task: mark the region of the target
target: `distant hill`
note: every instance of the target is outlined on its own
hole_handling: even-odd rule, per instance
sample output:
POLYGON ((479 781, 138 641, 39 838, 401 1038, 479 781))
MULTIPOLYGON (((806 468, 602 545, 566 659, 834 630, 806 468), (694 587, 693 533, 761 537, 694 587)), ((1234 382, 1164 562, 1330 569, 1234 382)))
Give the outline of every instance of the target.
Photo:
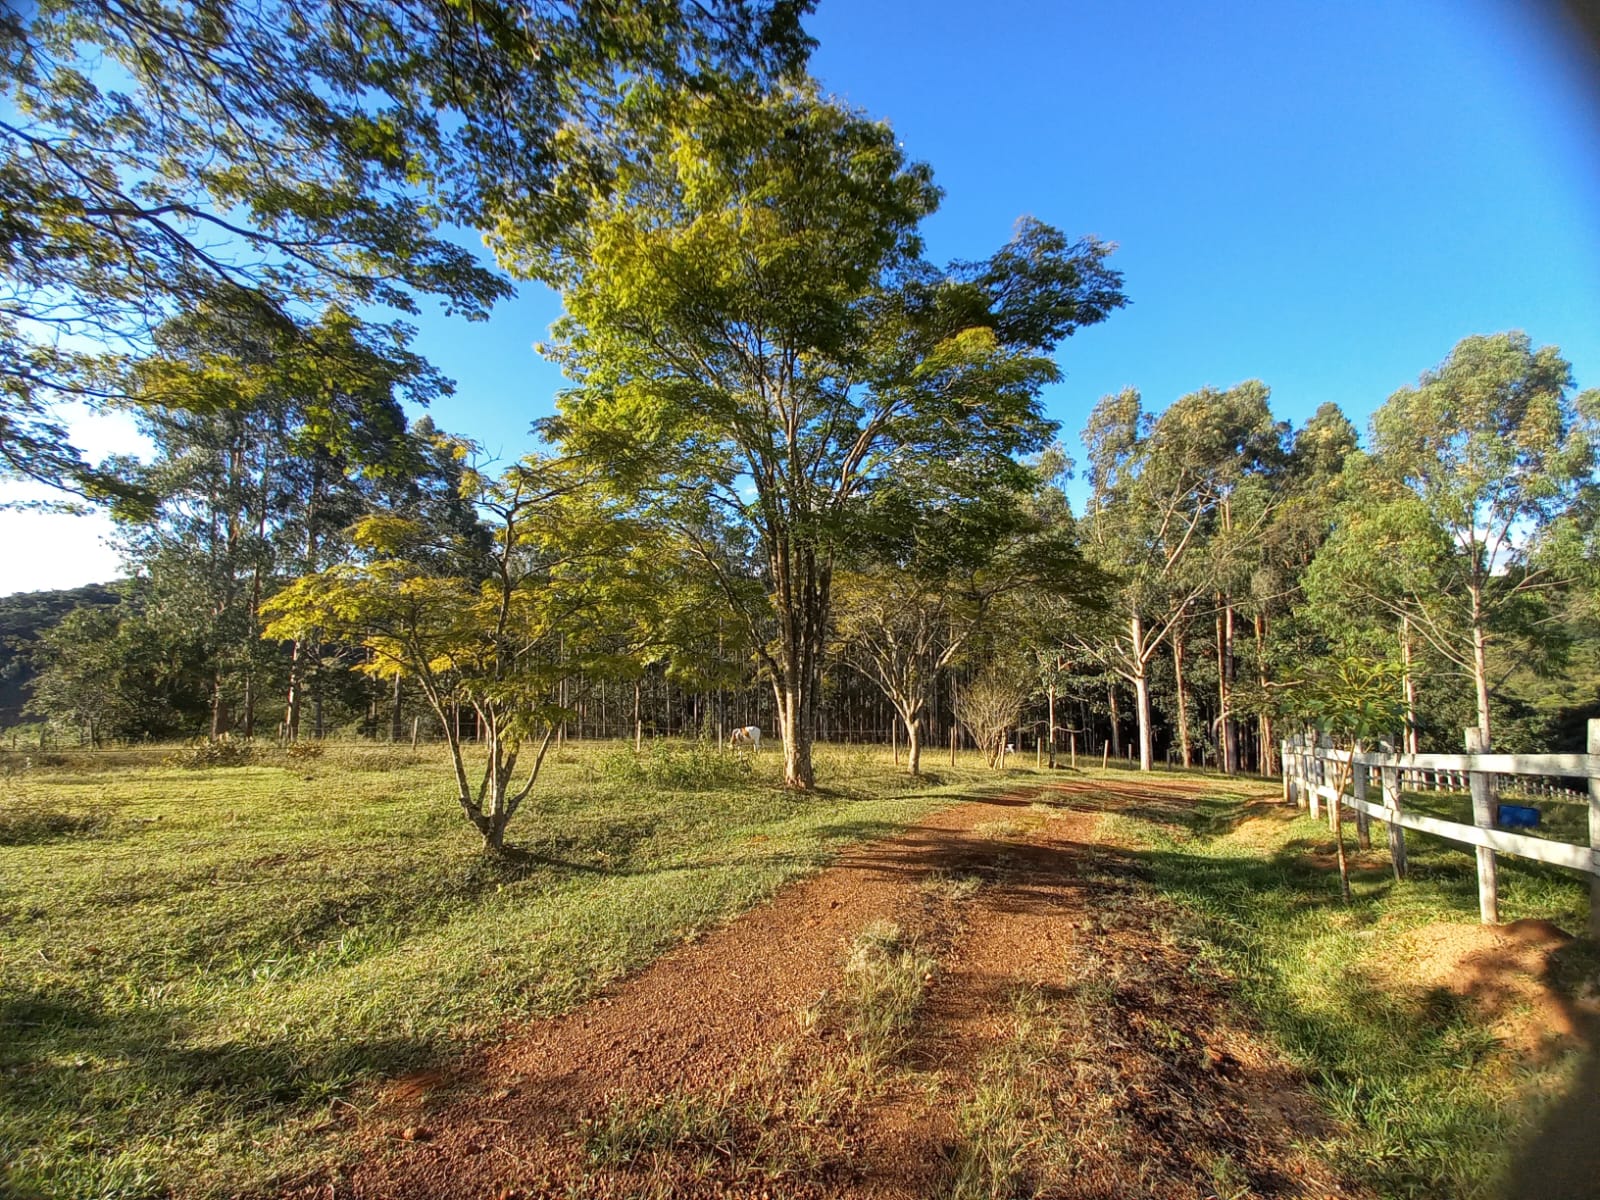
POLYGON ((0 729, 22 720, 21 710, 29 695, 27 688, 33 674, 26 657, 32 641, 79 605, 104 606, 117 604, 121 597, 112 585, 93 584, 71 589, 18 593, 0 598, 0 729))

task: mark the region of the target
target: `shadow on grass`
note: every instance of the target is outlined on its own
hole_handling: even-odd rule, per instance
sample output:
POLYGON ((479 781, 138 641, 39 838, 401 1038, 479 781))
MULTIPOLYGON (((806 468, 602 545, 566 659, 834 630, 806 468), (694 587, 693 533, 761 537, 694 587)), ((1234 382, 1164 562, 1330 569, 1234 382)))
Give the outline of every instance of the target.
POLYGON ((215 1146, 245 1147, 248 1128, 267 1129, 344 1094, 359 1081, 399 1074, 439 1057, 444 1047, 427 1037, 327 1038, 238 1036, 212 1041, 196 1040, 183 1015, 141 1007, 113 1011, 72 995, 12 990, 0 999, 0 1194, 21 1197, 100 1195, 135 1198, 166 1196, 178 1181, 166 1177, 166 1138, 206 1128, 215 1146), (153 1125, 147 1115, 151 1110, 163 1114, 153 1125))

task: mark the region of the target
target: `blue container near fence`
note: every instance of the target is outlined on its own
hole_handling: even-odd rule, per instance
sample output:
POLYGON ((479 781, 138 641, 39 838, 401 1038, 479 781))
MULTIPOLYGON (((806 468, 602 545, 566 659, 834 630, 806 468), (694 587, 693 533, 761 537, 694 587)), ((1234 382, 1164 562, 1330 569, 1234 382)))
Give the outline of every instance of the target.
POLYGON ((1506 804, 1498 804, 1497 824, 1504 828, 1536 828, 1540 825, 1541 813, 1538 808, 1506 804))

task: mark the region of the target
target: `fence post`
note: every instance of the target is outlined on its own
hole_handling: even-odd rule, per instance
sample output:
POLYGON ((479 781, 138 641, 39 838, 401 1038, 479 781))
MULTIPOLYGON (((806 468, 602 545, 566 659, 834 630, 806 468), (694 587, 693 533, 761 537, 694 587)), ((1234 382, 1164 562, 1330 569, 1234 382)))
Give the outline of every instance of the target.
MULTIPOLYGON (((1596 868, 1600 868, 1600 777, 1592 774, 1588 777, 1589 823, 1590 844, 1596 853, 1596 868)), ((1600 873, 1592 873, 1590 885, 1591 907, 1589 922, 1589 931, 1592 938, 1600 941, 1600 873)), ((1592 718, 1587 723, 1587 752, 1592 758, 1600 755, 1600 719, 1592 718)), ((1595 771, 1591 761, 1590 771, 1595 771)))
POLYGON ((1280 759, 1282 775, 1282 789, 1283 803, 1286 805, 1290 803, 1292 798, 1292 786, 1291 777, 1292 767, 1289 755, 1289 740, 1286 738, 1281 741, 1281 750, 1280 759))
POLYGON ((1304 808, 1306 804, 1306 755, 1301 754, 1301 736, 1297 733, 1290 737, 1290 794, 1294 801, 1295 808, 1304 808))
MULTIPOLYGON (((1367 763, 1356 761, 1356 751, 1352 748, 1352 795, 1355 800, 1363 802, 1368 800, 1369 770, 1367 763)), ((1356 820, 1358 847, 1362 850, 1371 850, 1370 830, 1370 816, 1364 808, 1356 807, 1356 820)))
MULTIPOLYGON (((1483 925, 1499 924, 1498 911, 1497 872, 1495 852, 1486 846, 1477 848, 1480 914, 1483 925)), ((1474 822, 1479 828, 1492 828, 1495 822, 1495 803, 1489 775, 1481 771, 1470 771, 1469 780, 1473 808, 1474 822)), ((1480 729, 1473 727, 1465 730, 1466 748, 1469 754, 1476 755, 1486 752, 1480 729)))
MULTIPOLYGON (((1403 826, 1396 820, 1392 819, 1387 822, 1388 840, 1393 871, 1397 882, 1406 878, 1407 865, 1403 826)), ((1402 772, 1398 766, 1386 766, 1381 769, 1381 783, 1384 807, 1396 817, 1401 813, 1401 786, 1402 772)))

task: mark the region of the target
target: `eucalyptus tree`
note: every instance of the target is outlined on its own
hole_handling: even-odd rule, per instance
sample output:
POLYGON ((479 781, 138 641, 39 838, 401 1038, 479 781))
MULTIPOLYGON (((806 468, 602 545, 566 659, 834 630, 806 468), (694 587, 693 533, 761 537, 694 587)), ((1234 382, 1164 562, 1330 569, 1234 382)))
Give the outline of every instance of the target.
MULTIPOLYGON (((1232 505, 1247 456, 1261 453, 1255 442, 1264 434, 1249 417, 1265 412, 1265 387, 1253 382, 1222 394, 1208 388, 1181 398, 1158 418, 1144 412, 1140 393, 1130 388, 1099 401, 1082 436, 1089 450, 1090 497, 1081 528, 1092 559, 1118 579, 1113 604, 1103 620, 1073 636, 1075 645, 1134 687, 1141 769, 1153 768, 1153 721, 1150 670, 1157 652, 1190 621, 1199 598, 1216 591, 1216 559, 1207 544, 1232 505)), ((1178 687, 1182 690, 1181 655, 1178 661, 1178 687)), ((1238 537, 1244 531, 1230 528, 1228 537, 1238 537)))
POLYGON ((811 46, 799 24, 809 0, 374 0, 39 0, 0 8, 0 444, 0 472, 25 475, 94 497, 125 492, 126 479, 94 469, 72 447, 58 406, 62 398, 102 402, 125 391, 106 354, 141 356, 155 329, 174 315, 242 297, 265 310, 297 318, 332 303, 415 311, 421 297, 437 297, 450 312, 480 318, 511 286, 443 228, 450 223, 486 230, 510 214, 524 232, 556 228, 571 217, 572 196, 554 191, 557 169, 577 155, 566 126, 581 119, 593 136, 627 122, 622 86, 690 87, 711 71, 755 84, 799 68, 811 46))
MULTIPOLYGON (((157 447, 153 462, 129 466, 128 477, 157 503, 151 519, 124 525, 123 541, 135 569, 154 578, 165 604, 186 612, 185 623, 206 637, 212 662, 211 735, 235 729, 251 737, 265 677, 274 676, 275 652, 260 641, 260 606, 282 575, 317 570, 339 552, 338 532, 361 515, 375 498, 374 481, 412 469, 402 401, 425 403, 447 386, 434 370, 407 349, 405 328, 369 326, 339 309, 329 309, 315 324, 301 325, 254 309, 217 311, 207 308, 168 321, 154 335, 158 351, 133 370, 143 427, 157 447)), ((285 684, 292 730, 296 727, 309 650, 297 642, 291 653, 285 684)))
POLYGON ((1325 403, 1290 436, 1288 455, 1274 485, 1275 503, 1252 560, 1247 601, 1254 628, 1255 690, 1248 703, 1257 715, 1261 773, 1277 773, 1275 719, 1282 706, 1284 683, 1294 679, 1300 663, 1325 653, 1315 627, 1304 612, 1303 574, 1332 530, 1343 464, 1359 449, 1356 429, 1335 403, 1325 403))
POLYGON ((1025 481, 1017 455, 1043 448, 1054 428, 1039 408, 1038 389, 1059 374, 1048 355, 1059 340, 1123 304, 1119 276, 1106 262, 1110 247, 1092 239, 1075 242, 1036 220, 1020 222, 1013 240, 989 259, 938 269, 922 260, 918 228, 939 198, 927 167, 907 162, 889 128, 799 88, 762 94, 732 90, 656 104, 657 120, 630 153, 613 158, 602 189, 576 169, 567 181, 582 216, 548 245, 504 225, 498 250, 506 262, 559 288, 566 308, 548 349, 576 382, 545 429, 573 452, 610 459, 616 485, 695 554, 745 631, 774 693, 784 737, 786 783, 810 788, 818 687, 831 617, 836 560, 877 520, 875 498, 898 490, 920 506, 980 491, 995 480, 1025 481))
POLYGON ((1308 594, 1323 607, 1365 605, 1404 627, 1472 680, 1477 726, 1487 746, 1491 735, 1490 648, 1502 642, 1532 661, 1560 649, 1551 598, 1573 578, 1571 559, 1544 552, 1574 504, 1593 484, 1597 453, 1591 428, 1571 393, 1571 369, 1556 347, 1537 348, 1522 332, 1464 338, 1440 366, 1394 394, 1373 416, 1371 458, 1352 460, 1345 473, 1347 491, 1336 529, 1307 573, 1308 594))
POLYGON ((1261 560, 1262 540, 1285 493, 1282 486, 1287 424, 1274 419, 1269 409, 1269 389, 1259 381, 1250 380, 1225 390, 1206 387, 1180 398, 1156 421, 1147 446, 1142 478, 1159 490, 1173 487, 1167 480, 1192 482, 1192 508, 1204 518, 1198 529, 1200 554, 1190 557, 1191 570, 1179 589, 1198 579, 1206 579, 1213 595, 1218 683, 1218 737, 1221 767, 1229 774, 1240 769, 1240 747, 1235 695, 1238 654, 1237 606, 1261 560))

